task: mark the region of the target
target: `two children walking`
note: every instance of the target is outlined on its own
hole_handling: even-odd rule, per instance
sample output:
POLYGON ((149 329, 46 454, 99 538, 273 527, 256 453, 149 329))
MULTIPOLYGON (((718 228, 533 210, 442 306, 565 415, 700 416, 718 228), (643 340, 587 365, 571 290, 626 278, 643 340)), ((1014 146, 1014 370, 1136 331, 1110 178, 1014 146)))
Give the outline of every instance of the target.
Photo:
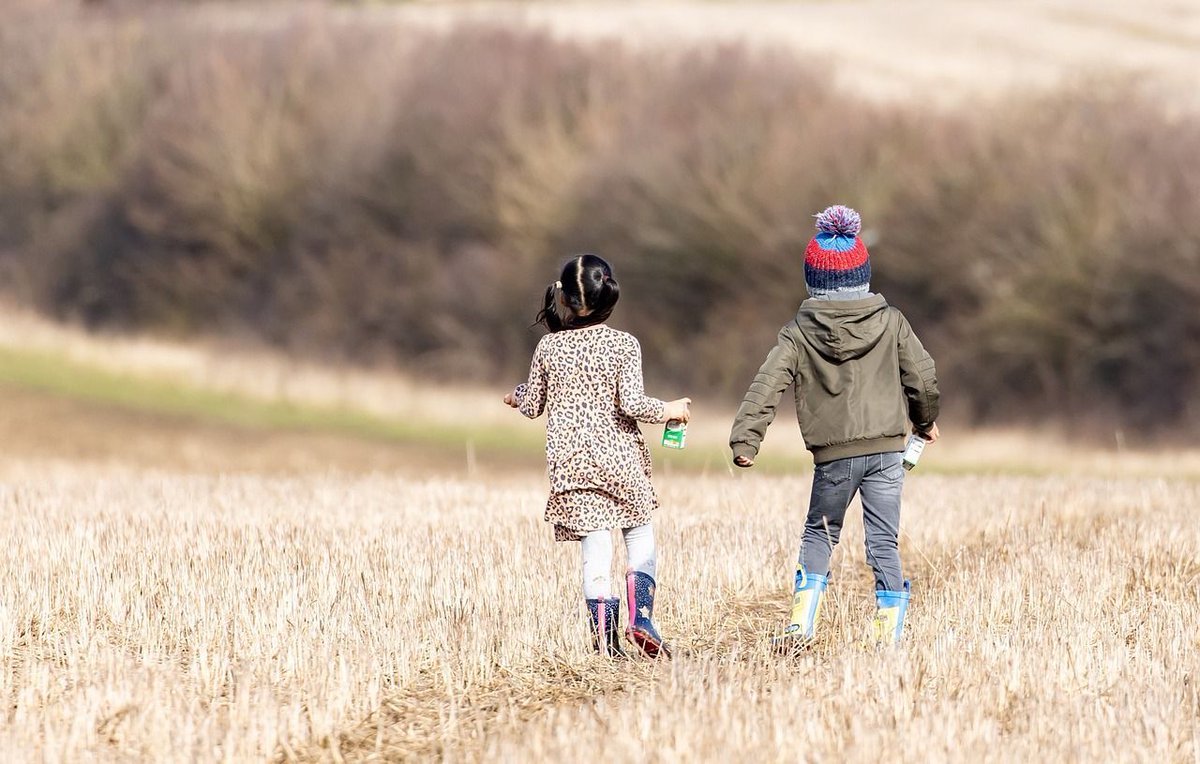
MULTIPOLYGON (((810 297, 783 329, 740 406, 729 438, 736 466, 751 468, 784 389, 794 384, 798 419, 816 468, 798 563, 790 623, 775 643, 782 648, 805 645, 815 637, 833 547, 837 544, 848 506, 856 492, 862 495, 868 560, 874 570, 877 605, 873 626, 876 642, 899 640, 909 597, 898 554, 900 498, 904 472, 900 459, 908 426, 931 442, 937 439, 938 394, 934 364, 901 313, 869 289, 871 270, 857 212, 837 205, 817 215, 818 232, 805 252, 805 278, 810 297)), ((629 567, 626 575, 627 639, 647 656, 669 655, 670 650, 652 621, 656 583, 655 548, 650 513, 659 505, 651 481, 651 460, 636 422, 688 421, 690 399, 666 402, 644 395, 638 340, 605 324, 620 294, 610 266, 596 255, 582 255, 567 262, 558 281, 548 287, 538 321, 549 330, 535 349, 528 381, 504 398, 529 418, 547 414, 547 453, 551 490, 544 517, 554 525, 556 540, 581 540, 584 590, 596 651, 609 656, 625 656, 619 637, 620 595, 611 592, 612 529, 622 528, 629 567)))

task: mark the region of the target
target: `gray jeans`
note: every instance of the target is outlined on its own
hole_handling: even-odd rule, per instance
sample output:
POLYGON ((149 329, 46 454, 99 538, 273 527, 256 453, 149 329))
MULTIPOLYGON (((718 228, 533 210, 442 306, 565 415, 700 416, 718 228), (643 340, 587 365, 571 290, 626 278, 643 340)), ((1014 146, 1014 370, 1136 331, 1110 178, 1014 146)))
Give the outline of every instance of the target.
POLYGON ((816 465, 800 560, 806 571, 820 575, 828 575, 831 554, 840 537, 847 509, 856 492, 861 492, 865 537, 866 557, 874 572, 876 590, 901 591, 904 587, 898 548, 899 524, 904 473, 900 451, 841 459, 816 465))

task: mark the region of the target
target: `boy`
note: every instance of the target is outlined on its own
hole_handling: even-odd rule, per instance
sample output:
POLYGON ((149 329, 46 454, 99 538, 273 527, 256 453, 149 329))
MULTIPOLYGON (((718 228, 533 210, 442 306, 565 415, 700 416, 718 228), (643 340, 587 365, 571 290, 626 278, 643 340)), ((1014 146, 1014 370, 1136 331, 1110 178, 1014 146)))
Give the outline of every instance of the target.
POLYGON ((839 539, 848 506, 856 492, 861 492, 868 559, 874 571, 877 609, 873 624, 875 643, 891 643, 900 639, 909 596, 909 582, 902 577, 898 548, 904 446, 907 422, 930 443, 938 439, 939 396, 934 363, 899 310, 868 290, 871 273, 869 254, 859 235, 862 223, 856 211, 838 204, 816 215, 818 232, 805 251, 805 281, 811 298, 803 302, 795 319, 780 331, 778 342, 758 372, 737 413, 729 441, 737 467, 751 467, 784 389, 794 383, 798 418, 807 448, 813 453, 815 468, 811 496, 796 575, 790 625, 775 641, 776 647, 804 646, 814 638, 833 548, 839 539))

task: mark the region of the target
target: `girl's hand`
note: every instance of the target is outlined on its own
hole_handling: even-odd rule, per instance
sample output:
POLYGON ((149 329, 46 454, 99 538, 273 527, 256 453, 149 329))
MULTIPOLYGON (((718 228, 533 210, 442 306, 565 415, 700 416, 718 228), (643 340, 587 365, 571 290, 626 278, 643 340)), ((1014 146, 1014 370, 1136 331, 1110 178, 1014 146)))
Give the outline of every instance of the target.
POLYGON ((509 393, 505 394, 503 400, 505 404, 512 408, 518 408, 519 404, 513 392, 509 393))
POLYGON ((671 421, 676 420, 682 422, 688 422, 690 418, 690 398, 681 398, 666 403, 664 409, 664 421, 671 421))

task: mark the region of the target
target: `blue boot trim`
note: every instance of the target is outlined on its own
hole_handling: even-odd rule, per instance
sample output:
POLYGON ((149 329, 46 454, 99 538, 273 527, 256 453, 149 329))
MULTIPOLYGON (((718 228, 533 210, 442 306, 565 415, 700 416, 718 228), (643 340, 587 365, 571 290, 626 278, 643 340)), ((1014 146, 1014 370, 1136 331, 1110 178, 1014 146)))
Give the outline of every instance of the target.
POLYGON ((894 591, 880 590, 876 591, 877 610, 876 615, 876 641, 884 641, 899 642, 901 637, 905 618, 911 595, 911 581, 905 580, 903 591, 894 591))

